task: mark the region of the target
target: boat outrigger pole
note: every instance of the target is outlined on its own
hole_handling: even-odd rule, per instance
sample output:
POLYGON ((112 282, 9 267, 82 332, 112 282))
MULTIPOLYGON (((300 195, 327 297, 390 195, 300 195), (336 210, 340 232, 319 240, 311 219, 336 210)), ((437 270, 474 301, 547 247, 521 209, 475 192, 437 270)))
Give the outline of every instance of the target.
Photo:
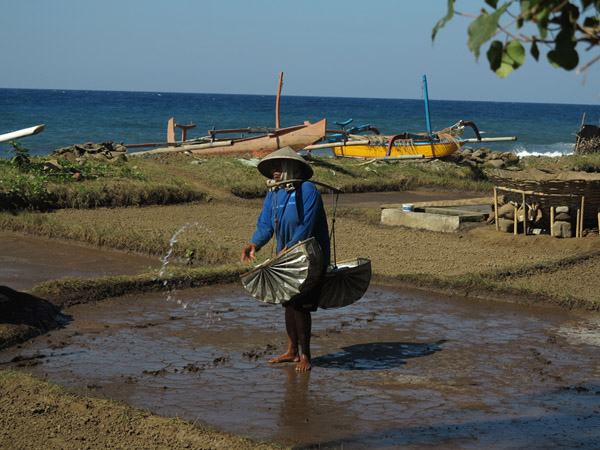
POLYGON ((423 82, 424 96, 425 108, 427 127, 427 131, 429 136, 433 135, 432 134, 431 125, 428 96, 427 83, 426 77, 427 76, 423 75, 423 82))

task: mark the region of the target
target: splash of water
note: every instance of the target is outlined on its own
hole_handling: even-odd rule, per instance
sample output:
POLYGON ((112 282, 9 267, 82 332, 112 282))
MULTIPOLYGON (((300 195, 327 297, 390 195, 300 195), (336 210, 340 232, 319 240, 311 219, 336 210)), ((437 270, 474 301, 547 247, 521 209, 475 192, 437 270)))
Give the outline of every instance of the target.
MULTIPOLYGON (((195 227, 208 233, 212 233, 212 231, 197 222, 187 222, 172 236, 169 242, 169 248, 165 256, 159 259, 162 264, 158 273, 157 280, 162 280, 163 287, 167 288, 167 293, 166 302, 174 301, 184 309, 187 309, 190 304, 186 301, 176 298, 177 290, 175 286, 172 286, 172 273, 165 278, 164 275, 170 262, 170 259, 174 251, 174 246, 178 241, 177 237, 189 227, 195 227)), ((220 317, 215 319, 215 314, 214 307, 211 302, 208 302, 208 311, 205 313, 206 319, 212 322, 213 320, 220 321, 220 317)), ((194 311, 194 316, 198 316, 198 311, 194 311)), ((198 309, 198 305, 194 305, 194 309, 198 309)))
MULTIPOLYGON (((174 250, 174 246, 177 242, 177 236, 183 232, 188 226, 199 226, 197 222, 192 223, 188 222, 180 228, 171 238, 169 242, 169 249, 164 257, 160 259, 162 265, 160 269, 158 275, 159 280, 164 273, 169 262, 169 258, 170 258, 174 250)), ((206 230, 209 232, 211 230, 206 230)), ((200 226, 201 228, 205 227, 200 226)), ((166 283, 163 284, 166 286, 166 283)))

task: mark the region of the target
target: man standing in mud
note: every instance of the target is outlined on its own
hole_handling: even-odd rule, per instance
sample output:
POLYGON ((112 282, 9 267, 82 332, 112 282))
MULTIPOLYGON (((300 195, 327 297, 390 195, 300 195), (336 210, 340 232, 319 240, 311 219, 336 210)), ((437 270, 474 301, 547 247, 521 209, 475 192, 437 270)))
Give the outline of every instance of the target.
MULTIPOLYGON (((302 241, 314 237, 320 246, 323 254, 323 268, 328 267, 330 260, 330 244, 327 221, 321 196, 314 183, 307 181, 313 176, 313 170, 305 160, 288 146, 272 153, 261 160, 258 164, 258 170, 266 177, 270 192, 266 197, 257 222, 257 228, 253 235, 249 244, 244 247, 241 257, 242 263, 251 262, 255 257, 256 252, 266 244, 275 232, 277 240, 277 255, 302 241)), ((319 286, 284 304, 285 310, 285 321, 287 336, 287 349, 285 353, 269 360, 270 363, 297 362, 296 370, 301 371, 311 370, 310 342, 312 323, 311 312, 316 311, 318 307, 319 286)))

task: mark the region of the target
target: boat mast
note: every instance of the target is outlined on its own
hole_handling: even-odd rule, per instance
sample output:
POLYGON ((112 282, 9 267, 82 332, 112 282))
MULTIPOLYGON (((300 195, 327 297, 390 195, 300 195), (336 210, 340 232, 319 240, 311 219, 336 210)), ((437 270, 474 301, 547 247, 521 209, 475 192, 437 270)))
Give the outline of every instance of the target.
POLYGON ((426 75, 423 75, 423 82, 424 96, 425 108, 427 127, 427 131, 429 136, 431 136, 432 132, 431 128, 431 124, 429 108, 429 103, 427 85, 426 75))
POLYGON ((280 72, 278 88, 277 96, 276 101, 276 128, 279 129, 280 127, 280 119, 279 112, 280 100, 282 85, 283 72, 280 72))

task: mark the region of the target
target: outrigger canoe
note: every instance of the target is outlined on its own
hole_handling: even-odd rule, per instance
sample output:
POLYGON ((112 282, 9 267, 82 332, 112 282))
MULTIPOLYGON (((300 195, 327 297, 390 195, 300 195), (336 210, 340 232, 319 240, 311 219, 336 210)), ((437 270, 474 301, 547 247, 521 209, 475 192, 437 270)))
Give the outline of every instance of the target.
MULTIPOLYGON (((477 127, 474 123, 462 120, 453 126, 431 134, 416 134, 404 133, 391 136, 381 135, 377 129, 369 125, 353 128, 347 132, 343 131, 329 136, 330 142, 308 146, 304 150, 310 151, 322 148, 330 148, 334 156, 341 157, 379 159, 405 159, 438 158, 450 156, 465 144, 472 143, 514 141, 517 137, 504 137, 482 138, 477 127), (462 138, 465 127, 471 127, 475 134, 476 138, 462 138), (357 133, 369 131, 374 134, 362 135, 357 133)), ((349 124, 352 119, 341 124, 337 124, 343 126, 349 124)))
POLYGON ((332 152, 334 156, 339 157, 390 159, 432 158, 449 156, 455 152, 461 145, 456 142, 437 142, 425 141, 419 142, 412 139, 394 143, 392 140, 387 144, 383 144, 369 143, 365 145, 345 145, 333 147, 332 152))
MULTIPOLYGON (((284 128, 278 128, 272 129, 264 127, 253 127, 241 129, 209 130, 207 137, 190 140, 164 143, 167 147, 136 153, 138 154, 169 153, 187 151, 194 154, 205 155, 223 155, 248 154, 254 157, 265 156, 278 149, 288 146, 297 151, 324 139, 326 132, 326 118, 313 124, 307 121, 300 125, 284 128), (237 134, 239 137, 216 137, 218 135, 237 134), (256 136, 246 136, 255 133, 260 133, 256 136)), ((153 145, 157 144, 139 144, 125 147, 132 148, 153 145)), ((170 119, 169 124, 174 123, 170 119)))
POLYGON ((315 149, 326 148, 331 148, 333 155, 337 157, 365 158, 374 159, 405 159, 438 158, 450 156, 467 143, 514 141, 516 137, 482 138, 476 125, 472 122, 461 120, 452 126, 436 132, 432 132, 429 111, 426 76, 423 76, 423 80, 427 126, 427 133, 410 133, 406 132, 395 135, 381 135, 379 130, 370 125, 365 125, 346 129, 353 119, 340 123, 334 122, 342 130, 328 130, 327 142, 309 146, 304 149, 309 152, 315 149), (467 139, 462 137, 465 127, 472 128, 476 137, 467 139), (371 134, 364 135, 365 131, 371 134))
POLYGON ((124 145, 128 148, 153 147, 163 147, 152 150, 139 152, 134 154, 170 153, 186 151, 194 154, 207 155, 227 155, 244 154, 259 157, 265 156, 274 151, 287 146, 296 151, 301 150, 310 145, 323 140, 326 135, 326 118, 314 124, 307 121, 300 125, 283 128, 280 127, 279 110, 283 73, 280 72, 276 104, 276 115, 275 128, 261 127, 252 127, 236 129, 208 130, 208 136, 190 140, 186 140, 187 132, 197 126, 193 124, 186 125, 176 124, 173 117, 169 119, 167 129, 167 143, 160 143, 124 145), (181 141, 177 141, 175 137, 175 128, 181 129, 181 141), (226 136, 220 138, 216 135, 226 136), (229 137, 225 135, 236 135, 229 137))
POLYGON ((470 122, 459 121, 455 126, 437 133, 433 136, 411 134, 407 133, 391 136, 385 136, 378 134, 364 136, 360 135, 341 142, 331 148, 333 155, 338 157, 369 158, 405 159, 420 158, 437 158, 449 156, 455 152, 465 143, 474 141, 481 142, 481 138, 475 125, 470 122), (465 126, 472 126, 478 138, 472 140, 459 138, 465 126))

